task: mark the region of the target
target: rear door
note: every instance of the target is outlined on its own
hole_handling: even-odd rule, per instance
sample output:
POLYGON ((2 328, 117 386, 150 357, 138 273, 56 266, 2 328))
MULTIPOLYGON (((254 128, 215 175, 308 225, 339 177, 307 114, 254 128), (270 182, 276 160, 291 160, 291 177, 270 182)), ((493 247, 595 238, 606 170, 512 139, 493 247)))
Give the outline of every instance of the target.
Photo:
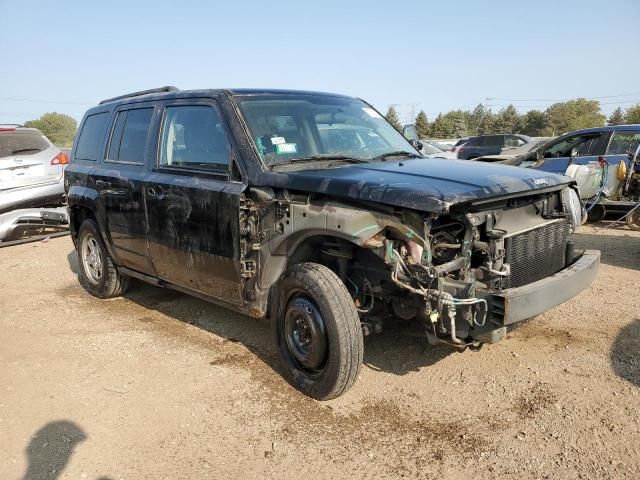
POLYGON ((487 155, 496 155, 501 153, 503 145, 504 139, 504 135, 491 135, 483 137, 483 141, 481 151, 478 156, 487 155))
POLYGON ((158 277, 170 282, 231 303, 241 303, 240 254, 239 227, 240 196, 245 187, 242 183, 231 180, 230 173, 231 158, 235 149, 227 124, 215 99, 182 99, 164 103, 155 166, 145 186, 145 198, 148 214, 150 255, 158 277))
POLYGON ((144 195, 145 160, 153 154, 154 147, 150 131, 159 108, 149 103, 117 108, 113 118, 110 135, 104 159, 100 167, 96 169, 94 175, 95 187, 101 199, 114 253, 118 264, 148 274, 154 273, 149 257, 148 247, 146 213, 144 195))
POLYGON ((596 161, 600 155, 604 154, 606 142, 606 136, 604 132, 589 132, 578 134, 569 134, 551 143, 542 151, 543 161, 538 164, 534 168, 549 172, 560 174, 564 174, 570 164, 585 164, 596 161))

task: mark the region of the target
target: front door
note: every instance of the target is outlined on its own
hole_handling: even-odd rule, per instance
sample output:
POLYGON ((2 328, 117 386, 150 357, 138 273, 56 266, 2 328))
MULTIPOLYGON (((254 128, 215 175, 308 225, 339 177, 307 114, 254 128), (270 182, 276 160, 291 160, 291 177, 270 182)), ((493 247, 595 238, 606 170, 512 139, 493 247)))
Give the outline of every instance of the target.
POLYGON ((146 274, 153 275, 153 268, 150 262, 148 248, 146 215, 143 190, 143 182, 145 174, 145 158, 153 148, 149 133, 155 111, 152 105, 147 104, 144 108, 122 109, 116 113, 105 157, 100 168, 94 172, 96 189, 100 196, 110 237, 117 263, 146 274))
POLYGON ((534 168, 553 173, 564 175, 567 169, 570 164, 586 164, 597 160, 599 156, 604 153, 604 147, 605 135, 601 132, 590 132, 579 134, 566 136, 550 144, 542 151, 543 161, 534 168))
POLYGON ((233 303, 241 303, 240 251, 239 228, 240 197, 245 185, 229 180, 232 149, 231 137, 219 107, 214 100, 185 100, 165 104, 158 145, 157 162, 145 185, 145 197, 148 213, 150 255, 158 277, 169 282, 233 303))

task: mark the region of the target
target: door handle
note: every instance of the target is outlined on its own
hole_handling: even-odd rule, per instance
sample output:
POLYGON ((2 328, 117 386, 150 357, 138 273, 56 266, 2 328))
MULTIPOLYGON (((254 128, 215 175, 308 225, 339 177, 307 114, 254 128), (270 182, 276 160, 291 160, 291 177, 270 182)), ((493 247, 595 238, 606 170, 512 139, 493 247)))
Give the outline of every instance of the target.
POLYGON ((147 195, 151 197, 155 197, 157 194, 156 190, 152 187, 149 187, 147 190, 147 195))

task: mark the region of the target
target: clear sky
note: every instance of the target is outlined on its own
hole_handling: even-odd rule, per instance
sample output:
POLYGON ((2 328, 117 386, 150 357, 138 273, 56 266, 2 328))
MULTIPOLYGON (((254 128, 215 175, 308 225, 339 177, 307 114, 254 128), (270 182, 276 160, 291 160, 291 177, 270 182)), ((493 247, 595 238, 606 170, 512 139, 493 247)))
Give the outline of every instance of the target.
MULTIPOLYGON (((80 119, 84 110, 103 98, 163 85, 175 85, 181 88, 254 87, 292 88, 339 92, 361 97, 383 110, 396 103, 404 122, 412 108, 425 110, 431 120, 439 112, 459 108, 470 109, 489 98, 512 99, 520 111, 548 106, 554 100, 601 97, 604 112, 640 102, 640 0, 578 1, 376 1, 372 0, 262 1, 134 1, 0 0, 0 122, 22 122, 48 111, 64 112, 80 119)), ((510 101, 488 100, 495 111, 510 101)))

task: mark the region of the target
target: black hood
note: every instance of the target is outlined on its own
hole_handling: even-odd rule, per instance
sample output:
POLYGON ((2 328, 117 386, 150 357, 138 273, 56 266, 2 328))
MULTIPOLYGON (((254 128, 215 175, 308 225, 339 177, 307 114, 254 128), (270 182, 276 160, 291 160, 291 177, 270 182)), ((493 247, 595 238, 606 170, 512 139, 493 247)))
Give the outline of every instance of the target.
POLYGON ((318 193, 438 213, 447 212, 452 205, 495 197, 529 193, 536 190, 572 183, 571 178, 536 170, 474 161, 439 159, 410 159, 401 161, 369 163, 322 169, 275 172, 265 172, 258 183, 264 186, 284 188, 306 192, 318 193))

